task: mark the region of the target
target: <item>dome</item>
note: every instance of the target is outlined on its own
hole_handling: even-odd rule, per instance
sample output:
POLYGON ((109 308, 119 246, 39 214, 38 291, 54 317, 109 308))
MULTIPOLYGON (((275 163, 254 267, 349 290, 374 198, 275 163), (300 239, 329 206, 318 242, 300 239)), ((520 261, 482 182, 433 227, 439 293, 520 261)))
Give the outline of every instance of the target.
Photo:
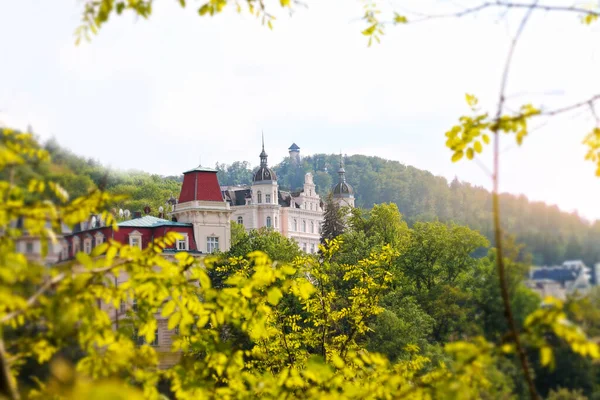
POLYGON ((271 169, 265 165, 259 167, 253 176, 253 182, 268 181, 275 181, 277 180, 276 173, 271 169))
POLYGON ((264 148, 264 137, 263 135, 262 146, 262 150, 259 156, 260 158, 260 167, 256 171, 253 176, 253 183, 267 181, 276 181, 277 179, 276 175, 274 171, 268 167, 268 163, 267 160, 268 156, 264 148))
POLYGON ((340 182, 339 182, 333 186, 332 190, 334 197, 348 197, 353 196, 353 189, 351 185, 344 181, 340 182))
POLYGON ((340 166, 338 170, 339 182, 332 187, 333 197, 353 197, 353 189, 351 185, 346 182, 345 174, 345 170, 343 164, 343 159, 340 153, 340 166))

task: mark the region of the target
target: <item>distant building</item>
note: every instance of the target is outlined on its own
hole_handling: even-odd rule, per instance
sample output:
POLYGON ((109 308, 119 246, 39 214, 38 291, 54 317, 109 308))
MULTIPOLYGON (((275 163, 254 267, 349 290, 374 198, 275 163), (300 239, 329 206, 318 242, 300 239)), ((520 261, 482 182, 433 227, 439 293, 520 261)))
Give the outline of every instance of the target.
POLYGON ((299 164, 300 162, 300 147, 294 143, 292 143, 292 144, 289 148, 289 156, 292 163, 299 164))
POLYGON ((333 199, 341 206, 347 206, 354 207, 355 203, 354 198, 354 191, 351 185, 346 182, 345 169, 344 170, 343 159, 340 154, 340 165, 338 171, 338 183, 333 186, 332 189, 333 199))
MULTIPOLYGON (((526 283, 528 287, 537 292, 542 298, 549 295, 557 298, 564 299, 569 295, 585 295, 596 281, 592 276, 592 270, 588 267, 580 260, 565 261, 561 266, 554 266, 532 267, 530 271, 529 279, 526 283)), ((597 266, 595 270, 600 270, 597 266)))
MULTIPOLYGON (((224 200, 231 205, 231 220, 244 226, 247 231, 264 227, 272 229, 291 239, 295 240, 303 251, 310 253, 316 253, 320 240, 320 232, 323 216, 323 205, 320 197, 317 193, 312 174, 306 173, 302 190, 296 192, 280 190, 278 185, 276 173, 268 165, 268 156, 265 150, 263 145, 260 155, 260 166, 253 174, 251 185, 221 187, 224 200)), ((294 144, 290 148, 290 153, 299 154, 299 147, 294 144)))

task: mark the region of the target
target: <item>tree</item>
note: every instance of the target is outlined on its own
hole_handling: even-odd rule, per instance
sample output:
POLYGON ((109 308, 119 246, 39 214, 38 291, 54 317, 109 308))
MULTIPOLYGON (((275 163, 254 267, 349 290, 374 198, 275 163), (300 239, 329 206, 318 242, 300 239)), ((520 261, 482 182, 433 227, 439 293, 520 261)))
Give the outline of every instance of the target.
POLYGON ((235 241, 234 243, 232 231, 232 246, 226 255, 230 257, 244 257, 254 251, 261 251, 267 254, 273 260, 280 262, 290 262, 302 254, 296 242, 284 236, 270 228, 265 227, 251 230, 247 233, 237 227, 235 241))
POLYGON ((344 233, 345 227, 344 217, 345 217, 344 209, 335 202, 331 193, 330 193, 326 200, 321 233, 321 242, 324 243, 328 240, 331 240, 339 236, 344 233))

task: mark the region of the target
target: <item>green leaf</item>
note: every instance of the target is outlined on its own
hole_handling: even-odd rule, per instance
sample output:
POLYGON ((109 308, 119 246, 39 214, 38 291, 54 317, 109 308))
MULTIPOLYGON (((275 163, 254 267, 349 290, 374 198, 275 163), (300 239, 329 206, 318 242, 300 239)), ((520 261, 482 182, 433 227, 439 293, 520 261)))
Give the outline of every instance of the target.
POLYGON ((463 158, 464 154, 464 152, 462 151, 458 151, 454 153, 452 157, 452 162, 457 162, 463 158))
POLYGON ((408 21, 406 17, 401 15, 397 13, 395 13, 394 21, 396 24, 403 23, 407 23, 408 21))
POLYGON ((210 11, 210 5, 208 4, 204 4, 198 11, 201 16, 203 16, 210 11))
POLYGON ((474 144, 474 149, 477 153, 481 153, 483 149, 481 142, 477 141, 475 141, 474 144))
POLYGON ((549 346, 544 346, 540 348, 540 361, 543 367, 544 366, 548 366, 552 364, 554 359, 552 348, 549 346))
POLYGON ((474 157, 474 152, 473 148, 468 148, 466 152, 466 155, 469 160, 472 160, 474 157))
POLYGON ((282 7, 289 7, 291 3, 290 0, 280 0, 280 3, 282 7))
POLYGON ((485 144, 489 144, 490 143, 490 139, 489 135, 485 134, 483 134, 482 137, 483 141, 485 144))
POLYGON ((268 292, 268 302, 272 305, 277 305, 282 297, 283 297, 283 294, 279 288, 275 287, 276 288, 271 288, 268 292))
POLYGON ((368 28, 363 31, 362 32, 363 35, 367 36, 371 36, 375 31, 377 27, 377 25, 375 24, 373 25, 372 25, 368 28))

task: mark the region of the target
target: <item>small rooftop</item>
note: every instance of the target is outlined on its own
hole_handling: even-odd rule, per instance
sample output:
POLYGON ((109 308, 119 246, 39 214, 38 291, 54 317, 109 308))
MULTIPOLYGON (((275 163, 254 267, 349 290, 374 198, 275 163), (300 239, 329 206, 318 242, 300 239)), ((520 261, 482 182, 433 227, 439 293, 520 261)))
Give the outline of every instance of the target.
POLYGON ((140 218, 133 219, 125 221, 118 223, 118 227, 132 227, 149 228, 153 228, 161 226, 193 226, 189 223, 176 222, 163 219, 152 216, 147 215, 140 218))
POLYGON ((209 167, 204 167, 200 165, 199 166, 193 169, 183 172, 185 174, 193 172, 218 172, 217 170, 209 167))
POLYGON ((293 143, 292 144, 291 146, 290 146, 288 150, 300 150, 300 148, 297 144, 293 143))

